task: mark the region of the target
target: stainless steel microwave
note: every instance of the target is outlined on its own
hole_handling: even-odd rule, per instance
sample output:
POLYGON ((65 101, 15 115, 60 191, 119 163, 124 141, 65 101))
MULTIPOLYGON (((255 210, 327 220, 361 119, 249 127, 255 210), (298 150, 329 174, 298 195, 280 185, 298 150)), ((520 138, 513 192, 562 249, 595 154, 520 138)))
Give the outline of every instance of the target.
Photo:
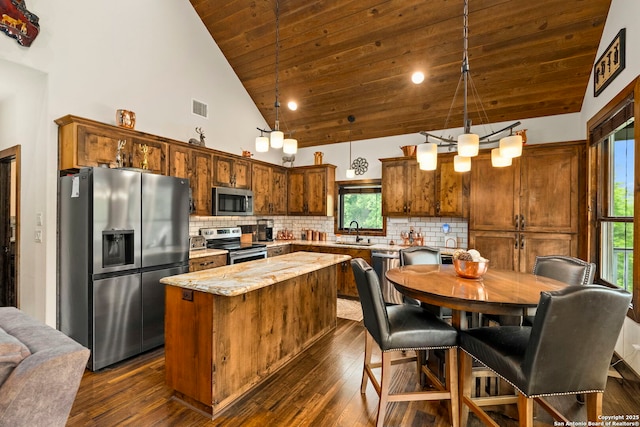
POLYGON ((253 191, 246 189, 241 189, 221 187, 212 187, 212 215, 217 216, 240 216, 253 215, 253 191))

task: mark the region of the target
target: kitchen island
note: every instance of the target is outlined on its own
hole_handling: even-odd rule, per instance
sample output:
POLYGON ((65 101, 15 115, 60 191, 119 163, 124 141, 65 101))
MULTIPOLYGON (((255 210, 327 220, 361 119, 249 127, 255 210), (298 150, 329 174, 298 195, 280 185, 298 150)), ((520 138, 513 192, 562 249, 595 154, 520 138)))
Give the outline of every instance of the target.
POLYGON ((248 392, 330 331, 336 327, 337 270, 340 263, 350 260, 350 256, 319 253, 298 252, 275 257, 164 278, 160 282, 166 285, 165 341, 166 382, 173 390, 176 397, 214 417, 240 397, 248 392))

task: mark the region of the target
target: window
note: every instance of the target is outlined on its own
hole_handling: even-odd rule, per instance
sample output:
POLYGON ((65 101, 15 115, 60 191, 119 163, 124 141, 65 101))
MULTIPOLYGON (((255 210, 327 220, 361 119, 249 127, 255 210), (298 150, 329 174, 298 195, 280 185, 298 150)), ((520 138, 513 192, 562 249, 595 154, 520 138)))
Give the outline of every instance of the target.
POLYGON ((640 116, 640 78, 636 78, 616 96, 587 123, 588 133, 588 165, 589 171, 587 183, 588 208, 587 213, 586 259, 597 264, 595 281, 600 284, 627 289, 632 295, 632 303, 627 316, 640 324, 640 263, 633 263, 640 249, 640 241, 633 236, 640 232, 640 209, 635 210, 635 204, 640 203, 640 194, 635 183, 640 181, 640 168, 636 167, 636 154, 640 146, 640 130, 634 126, 640 116))
POLYGON ((337 183, 338 189, 338 214, 336 220, 336 233, 347 233, 353 221, 357 222, 360 229, 360 233, 366 235, 384 235, 386 223, 382 215, 382 189, 380 180, 363 180, 359 181, 343 181, 337 183))
POLYGON ((598 194, 599 204, 597 223, 599 230, 599 254, 600 278, 608 283, 633 292, 633 237, 634 215, 634 119, 630 118, 605 138, 597 145, 599 177, 598 194))

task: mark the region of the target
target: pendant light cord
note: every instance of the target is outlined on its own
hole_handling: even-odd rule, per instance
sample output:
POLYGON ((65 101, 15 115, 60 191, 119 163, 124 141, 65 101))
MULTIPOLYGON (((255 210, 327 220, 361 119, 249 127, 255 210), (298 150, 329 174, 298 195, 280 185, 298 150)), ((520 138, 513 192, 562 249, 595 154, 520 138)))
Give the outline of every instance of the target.
POLYGON ((280 43, 279 38, 279 0, 276 0, 276 6, 275 13, 276 17, 275 36, 276 41, 275 58, 275 111, 276 115, 275 124, 275 130, 279 130, 279 109, 280 105, 279 100, 279 46, 280 43))

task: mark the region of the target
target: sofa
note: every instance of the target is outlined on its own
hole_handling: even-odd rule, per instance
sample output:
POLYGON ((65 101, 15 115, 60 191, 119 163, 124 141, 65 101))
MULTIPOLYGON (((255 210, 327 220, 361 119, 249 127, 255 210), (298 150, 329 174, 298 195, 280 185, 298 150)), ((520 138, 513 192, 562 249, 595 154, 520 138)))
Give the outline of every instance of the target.
POLYGON ((90 354, 89 350, 62 333, 42 323, 13 307, 0 307, 0 426, 65 426, 90 354))

